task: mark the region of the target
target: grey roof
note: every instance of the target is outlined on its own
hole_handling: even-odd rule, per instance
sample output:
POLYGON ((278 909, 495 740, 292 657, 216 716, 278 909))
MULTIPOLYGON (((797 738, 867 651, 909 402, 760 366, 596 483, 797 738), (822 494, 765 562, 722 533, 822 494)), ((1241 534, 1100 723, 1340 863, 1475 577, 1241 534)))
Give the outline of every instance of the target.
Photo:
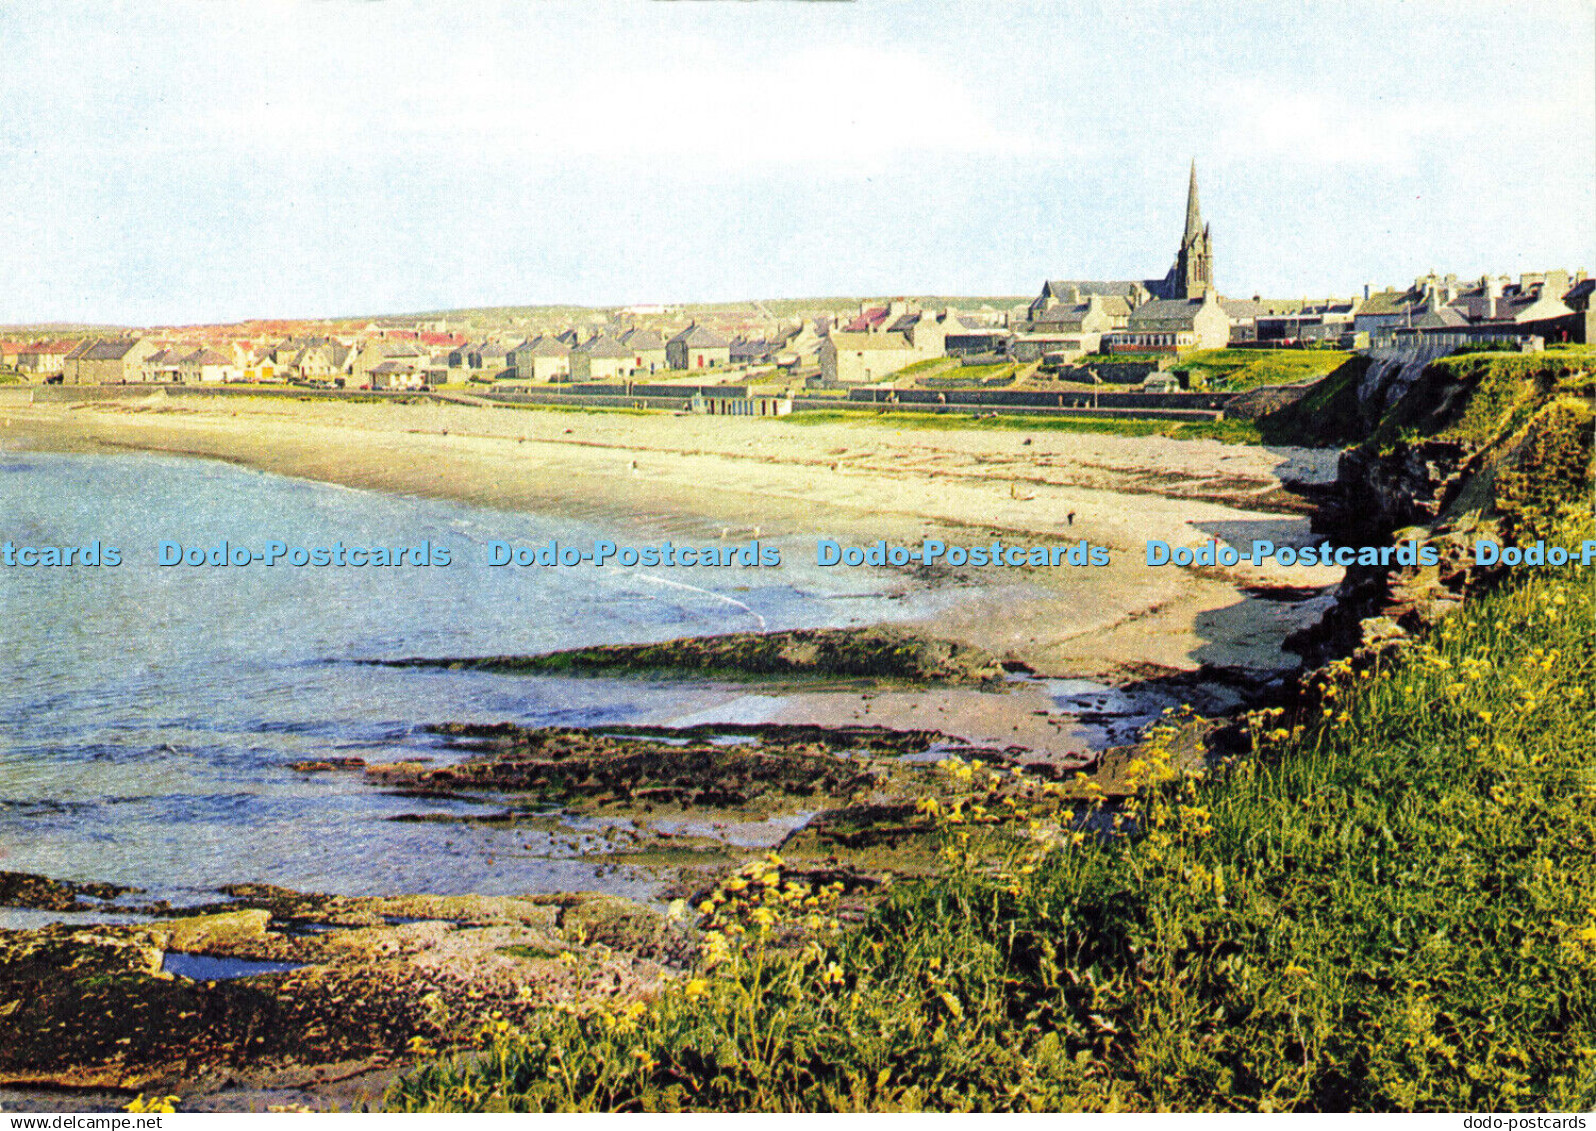
POLYGON ((119 340, 104 340, 96 341, 80 356, 80 360, 122 360, 137 343, 132 339, 121 339, 119 340))
POLYGON ((681 343, 693 348, 724 348, 729 347, 729 342, 717 334, 703 327, 693 324, 688 327, 669 340, 673 343, 681 343))
POLYGON ((1203 299, 1156 299, 1143 304, 1131 313, 1127 327, 1129 331, 1146 330, 1161 330, 1187 328, 1191 327, 1195 315, 1203 305, 1203 299))
POLYGON ((1078 328, 1082 320, 1088 312, 1090 306, 1086 303, 1074 304, 1067 302, 1054 302, 1032 320, 1036 325, 1072 325, 1078 328))
POLYGON ((1358 313, 1369 316, 1384 316, 1403 315, 1421 305, 1421 296, 1412 291, 1396 291, 1388 290, 1371 294, 1362 304, 1358 313))
POLYGON ((1072 287, 1084 298, 1091 294, 1106 296, 1126 296, 1147 285, 1144 280, 1049 280, 1044 285, 1043 296, 1056 299, 1068 299, 1072 287))
POLYGON ((214 350, 208 349, 201 349, 195 351, 182 359, 184 364, 211 365, 227 365, 232 364, 231 359, 214 350))
POLYGON ((662 335, 652 329, 642 328, 636 328, 627 332, 621 340, 634 352, 643 351, 657 351, 665 349, 666 343, 662 335))
POLYGON ((1442 306, 1435 310, 1415 315, 1412 321, 1413 328, 1445 328, 1466 326, 1470 321, 1464 313, 1451 306, 1442 306))
POLYGON ((745 339, 739 338, 730 343, 730 352, 732 357, 752 360, 766 357, 779 345, 764 339, 745 339))
POLYGON ((633 351, 604 333, 571 351, 583 353, 593 358, 614 359, 633 356, 633 351))
POLYGON ((552 357, 563 358, 568 356, 571 351, 571 346, 559 338, 550 336, 540 336, 529 345, 523 347, 523 351, 534 357, 552 357))

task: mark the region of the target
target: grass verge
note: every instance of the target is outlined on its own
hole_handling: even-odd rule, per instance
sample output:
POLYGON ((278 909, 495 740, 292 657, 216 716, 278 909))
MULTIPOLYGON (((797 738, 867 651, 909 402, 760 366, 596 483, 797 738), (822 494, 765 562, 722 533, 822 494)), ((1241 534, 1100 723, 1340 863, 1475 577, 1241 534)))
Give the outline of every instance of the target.
POLYGON ((1208 388, 1242 391, 1264 385, 1293 384, 1316 379, 1332 373, 1352 357, 1351 353, 1327 349, 1218 349, 1197 351, 1183 356, 1170 371, 1185 374, 1193 388, 1205 383, 1208 388))
POLYGON ((1065 415, 1013 415, 979 416, 963 413, 903 412, 885 412, 869 410, 822 409, 797 411, 781 419, 798 425, 820 425, 853 422, 894 428, 943 431, 958 430, 1041 431, 1083 432, 1137 437, 1156 436, 1184 439, 1211 439, 1229 443, 1256 444, 1262 442, 1258 428, 1253 422, 1240 420, 1180 421, 1069 416, 1065 415))

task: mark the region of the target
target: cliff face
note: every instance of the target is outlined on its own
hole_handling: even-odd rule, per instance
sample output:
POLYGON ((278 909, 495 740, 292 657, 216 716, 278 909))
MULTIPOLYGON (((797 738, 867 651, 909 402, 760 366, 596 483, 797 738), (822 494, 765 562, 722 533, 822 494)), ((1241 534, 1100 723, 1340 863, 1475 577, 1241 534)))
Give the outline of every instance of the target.
POLYGON ((1339 462, 1335 494, 1318 523, 1345 539, 1354 536, 1376 542, 1403 527, 1433 524, 1469 477, 1478 471, 1481 452, 1476 445, 1446 440, 1429 440, 1399 444, 1388 452, 1359 447, 1344 452, 1339 462))
POLYGON ((1596 350, 1564 349, 1540 354, 1471 354, 1431 360, 1416 371, 1412 360, 1370 364, 1359 392, 1368 439, 1342 453, 1335 490, 1314 524, 1317 530, 1343 545, 1387 545, 1412 539, 1439 551, 1438 565, 1350 566, 1325 619, 1286 642, 1311 668, 1337 657, 1380 651, 1456 609, 1462 600, 1501 579, 1504 569, 1473 565, 1473 542, 1481 538, 1522 544, 1590 524, 1592 371, 1596 371, 1596 350))

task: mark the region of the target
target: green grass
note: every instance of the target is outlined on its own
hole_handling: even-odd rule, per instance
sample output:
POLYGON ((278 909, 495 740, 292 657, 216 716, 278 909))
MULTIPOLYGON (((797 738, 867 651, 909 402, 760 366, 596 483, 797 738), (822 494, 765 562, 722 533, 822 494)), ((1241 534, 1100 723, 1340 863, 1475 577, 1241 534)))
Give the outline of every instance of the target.
POLYGON ((1359 382, 1367 366, 1366 360, 1354 357, 1333 371, 1298 401, 1257 420, 1257 428, 1263 443, 1326 447, 1344 447, 1362 440, 1370 431, 1360 410, 1357 392, 1359 382))
POLYGON ((533 404, 503 401, 496 403, 495 408, 512 409, 529 412, 626 415, 637 416, 657 415, 661 413, 675 413, 675 409, 571 405, 543 403, 533 404))
POLYGON ((823 425, 841 423, 858 423, 897 429, 949 430, 1058 431, 1124 435, 1133 437, 1156 436, 1184 439, 1211 439, 1229 443, 1262 443, 1259 431, 1253 422, 1239 420, 1185 421, 1041 415, 1006 414, 978 418, 968 413, 900 412, 882 412, 865 409, 818 409, 797 411, 781 419, 800 425, 823 425))
POLYGON ((1384 416, 1367 441, 1375 449, 1387 448, 1403 439, 1433 438, 1478 446, 1517 430, 1553 393, 1588 388, 1591 370, 1596 367, 1596 352, 1587 347, 1530 354, 1495 352, 1451 355, 1431 362, 1402 401, 1384 416))
POLYGON ((897 377, 914 375, 948 367, 950 363, 956 366, 958 361, 943 357, 935 357, 916 362, 897 370, 892 376, 897 377))
POLYGON ((972 854, 949 825, 950 875, 902 887, 856 931, 817 937, 806 953, 748 951, 632 1011, 549 1012, 526 1030, 490 1038, 480 1057, 430 1064, 397 1083, 386 1101, 395 1110, 693 1109, 698 1110, 1590 1110, 1596 1093, 1596 571, 1575 568, 1530 577, 1470 605, 1427 639, 1366 675, 1341 664, 1300 717, 1253 719, 1257 750, 1202 779, 1159 774, 1132 814, 1140 833, 1043 852, 1038 842, 994 834, 986 852, 972 854))
POLYGON ((1084 365, 1098 362, 1108 364, 1157 364, 1172 361, 1174 356, 1169 352, 1117 352, 1110 354, 1093 355, 1082 360, 1084 365))
POLYGON ((1014 363, 998 363, 991 364, 967 366, 960 364, 945 373, 938 374, 936 378, 926 380, 930 384, 972 384, 1014 375, 1020 367, 1014 363))
POLYGON ((518 944, 497 947, 497 952, 513 957, 535 960, 556 960, 563 951, 541 946, 518 944))
POLYGON ((1343 351, 1315 349, 1309 350, 1222 349, 1198 351, 1185 355, 1170 371, 1185 374, 1193 381, 1206 381, 1210 388, 1242 391, 1264 385, 1300 383, 1330 374, 1351 358, 1352 354, 1343 351))

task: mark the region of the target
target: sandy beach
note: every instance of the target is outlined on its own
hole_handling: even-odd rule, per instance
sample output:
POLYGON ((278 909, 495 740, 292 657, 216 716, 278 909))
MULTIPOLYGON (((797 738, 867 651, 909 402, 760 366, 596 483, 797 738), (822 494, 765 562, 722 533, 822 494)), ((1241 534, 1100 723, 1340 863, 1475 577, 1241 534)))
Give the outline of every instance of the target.
POLYGON ((1144 564, 1146 540, 1196 546, 1208 538, 1305 543, 1309 530, 1301 500, 1282 485, 1322 484, 1333 478, 1336 452, 1046 431, 896 429, 865 421, 808 425, 787 420, 547 410, 443 404, 374 404, 266 398, 172 398, 156 396, 72 404, 7 404, 0 411, 0 440, 11 446, 145 450, 226 460, 263 470, 359 488, 434 497, 610 524, 620 534, 642 527, 697 539, 758 537, 811 547, 815 538, 914 544, 929 536, 955 544, 1057 545, 1085 539, 1113 550, 1106 569, 924 569, 901 583, 947 590, 930 630, 981 646, 1044 675, 1120 681, 1211 666, 1277 670, 1296 661, 1278 648, 1283 635, 1319 616, 1324 600, 1281 591, 1317 589, 1339 581, 1340 570, 1319 568, 1153 569, 1144 564))

